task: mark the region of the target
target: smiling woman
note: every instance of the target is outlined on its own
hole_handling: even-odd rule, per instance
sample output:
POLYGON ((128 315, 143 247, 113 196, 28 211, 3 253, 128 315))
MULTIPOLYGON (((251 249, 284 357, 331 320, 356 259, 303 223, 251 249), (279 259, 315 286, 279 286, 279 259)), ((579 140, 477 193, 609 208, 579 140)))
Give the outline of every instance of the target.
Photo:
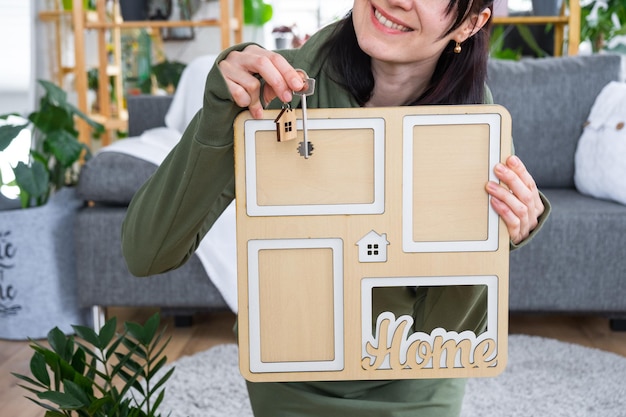
MULTIPOLYGON (((297 69, 303 69, 315 83, 315 93, 305 97, 309 108, 349 108, 357 110, 365 106, 387 107, 407 105, 491 103, 491 96, 485 86, 488 46, 488 26, 493 2, 489 0, 353 0, 353 13, 317 32, 298 49, 270 51, 249 43, 234 46, 220 54, 206 81, 203 108, 190 123, 180 141, 153 175, 134 196, 123 224, 122 249, 130 271, 138 275, 154 274, 174 269, 184 264, 203 237, 235 197, 235 171, 233 161, 234 120, 246 108, 254 119, 263 119, 266 109, 279 110, 286 103, 306 109, 300 97, 308 90, 297 69)), ((324 415, 454 417, 459 415, 465 383, 459 379, 382 381, 279 382, 251 382, 247 385, 254 414, 258 417, 274 416, 306 417, 324 415)), ((507 158, 496 165, 494 174, 501 183, 492 181, 485 185, 495 212, 501 216, 515 244, 520 243, 539 227, 548 212, 530 174, 518 158, 507 158)), ((395 297, 379 302, 382 310, 392 312, 411 311, 424 328, 432 328, 430 305, 435 304, 450 314, 450 329, 470 329, 481 332, 484 327, 484 300, 487 295, 479 284, 468 289, 474 293, 458 302, 452 302, 453 294, 444 287, 440 296, 433 291, 409 291, 402 299, 395 297)), ((301 321, 284 312, 308 294, 312 311, 318 300, 301 287, 291 291, 270 291, 273 303, 272 317, 287 318, 276 325, 277 334, 299 340, 296 335, 308 332, 327 316, 311 314, 301 321)), ((441 158, 436 161, 445 170, 451 171, 457 167, 441 158)), ((329 359, 328 351, 315 351, 315 358, 329 359)), ((359 323, 349 322, 346 333, 359 327, 359 323)), ((281 189, 281 197, 290 198, 289 190, 281 189)), ((269 355, 282 353, 277 349, 269 355)))

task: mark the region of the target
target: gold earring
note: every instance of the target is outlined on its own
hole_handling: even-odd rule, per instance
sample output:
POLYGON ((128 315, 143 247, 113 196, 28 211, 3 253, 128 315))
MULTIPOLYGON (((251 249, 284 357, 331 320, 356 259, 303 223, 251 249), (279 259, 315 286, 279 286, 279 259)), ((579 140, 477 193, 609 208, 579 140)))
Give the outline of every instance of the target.
POLYGON ((462 48, 461 49, 461 45, 457 40, 456 45, 453 50, 455 52, 453 53, 459 54, 461 52, 462 48))

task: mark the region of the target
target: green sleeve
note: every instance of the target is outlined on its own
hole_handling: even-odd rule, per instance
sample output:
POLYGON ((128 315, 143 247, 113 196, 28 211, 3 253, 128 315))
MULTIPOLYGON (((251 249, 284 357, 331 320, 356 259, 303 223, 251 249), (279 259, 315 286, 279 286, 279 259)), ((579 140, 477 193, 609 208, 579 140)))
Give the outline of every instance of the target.
POLYGON ((131 273, 138 276, 146 276, 164 272, 181 266, 194 253, 202 238, 235 196, 233 137, 233 120, 243 109, 234 103, 217 65, 232 50, 241 50, 250 44, 242 44, 224 51, 217 59, 206 80, 203 106, 186 129, 180 141, 149 180, 142 186, 131 201, 122 228, 122 245, 123 253, 131 273))

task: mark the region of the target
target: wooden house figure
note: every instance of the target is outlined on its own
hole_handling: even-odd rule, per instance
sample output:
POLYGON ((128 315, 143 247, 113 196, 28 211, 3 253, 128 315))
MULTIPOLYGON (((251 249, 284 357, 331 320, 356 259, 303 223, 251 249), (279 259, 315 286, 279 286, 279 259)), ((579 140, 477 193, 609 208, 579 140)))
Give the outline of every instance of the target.
POLYGON ((284 107, 277 116, 274 121, 276 125, 277 137, 277 141, 280 142, 292 140, 297 137, 297 130, 296 117, 294 112, 291 107, 284 107))
MULTIPOLYGON (((509 237, 505 224, 492 207, 484 185, 489 181, 498 181, 493 168, 511 154, 511 119, 506 109, 498 105, 389 107, 385 108, 309 109, 307 135, 316 146, 316 158, 303 158, 294 148, 279 142, 297 137, 295 112, 286 104, 282 110, 266 110, 264 119, 252 119, 250 112, 242 112, 234 122, 234 137, 236 190, 239 368, 245 379, 255 382, 491 377, 503 371, 507 361, 509 237), (436 314, 426 328, 402 308, 386 312, 384 299, 408 288, 419 288, 435 297, 447 293, 449 302, 479 294, 485 309, 485 326, 475 330, 472 326, 452 327, 448 316, 436 314)), ((460 319, 467 313, 457 306, 438 305, 460 319)))
POLYGON ((357 242, 359 254, 359 262, 387 262, 387 245, 389 245, 386 234, 384 232, 382 235, 372 230, 357 242))

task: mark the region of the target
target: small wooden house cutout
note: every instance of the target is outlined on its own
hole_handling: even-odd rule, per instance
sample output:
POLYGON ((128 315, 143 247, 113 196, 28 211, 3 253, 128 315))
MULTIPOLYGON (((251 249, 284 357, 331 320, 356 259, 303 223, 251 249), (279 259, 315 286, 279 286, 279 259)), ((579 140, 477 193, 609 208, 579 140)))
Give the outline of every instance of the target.
POLYGON ((359 253, 359 262, 387 262, 387 246, 389 243, 386 238, 387 234, 379 234, 373 230, 372 230, 357 242, 359 253))
POLYGON ((280 112, 274 121, 276 123, 277 137, 278 142, 288 141, 297 138, 297 132, 296 119, 294 111, 289 107, 284 107, 280 112))

